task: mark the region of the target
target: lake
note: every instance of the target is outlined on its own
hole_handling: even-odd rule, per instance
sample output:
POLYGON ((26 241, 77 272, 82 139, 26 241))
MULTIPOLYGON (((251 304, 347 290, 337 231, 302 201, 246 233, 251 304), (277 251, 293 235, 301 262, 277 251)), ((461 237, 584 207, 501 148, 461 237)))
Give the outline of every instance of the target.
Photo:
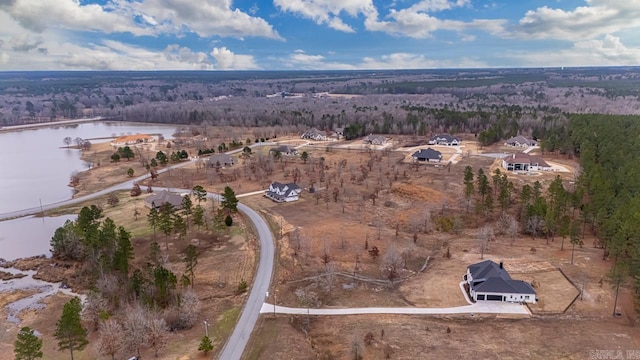
POLYGON ((41 255, 51 256, 50 247, 50 241, 56 229, 64 224, 68 220, 75 220, 77 215, 66 215, 62 216, 41 218, 37 217, 28 217, 4 221, 0 222, 0 258, 10 261, 19 258, 41 255))
MULTIPOLYGON (((164 125, 114 122, 92 122, 86 123, 42 128, 0 133, 0 202, 0 214, 40 206, 40 202, 44 204, 66 200, 72 197, 73 189, 68 186, 71 173, 86 170, 89 165, 80 159, 80 150, 66 149, 62 139, 66 137, 87 139, 140 133, 161 134, 166 138, 171 138, 177 126, 164 125)), ((109 141, 110 140, 92 140, 93 143, 109 141)))

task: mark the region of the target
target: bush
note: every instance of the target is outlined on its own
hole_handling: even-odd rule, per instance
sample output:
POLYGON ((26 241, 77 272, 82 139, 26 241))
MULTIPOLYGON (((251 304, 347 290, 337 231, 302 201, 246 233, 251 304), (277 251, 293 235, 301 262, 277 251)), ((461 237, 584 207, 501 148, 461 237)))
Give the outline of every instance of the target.
POLYGON ((232 227, 233 221, 233 220, 231 216, 229 215, 227 215, 224 221, 225 221, 226 226, 230 227, 231 225, 232 227))
POLYGON ((248 285, 246 281, 245 280, 241 280, 238 285, 237 292, 237 294, 241 294, 246 292, 248 288, 248 285))
POLYGON ((438 231, 445 232, 450 232, 453 230, 454 226, 454 222, 450 217, 444 216, 446 217, 441 217, 436 220, 436 228, 438 231))

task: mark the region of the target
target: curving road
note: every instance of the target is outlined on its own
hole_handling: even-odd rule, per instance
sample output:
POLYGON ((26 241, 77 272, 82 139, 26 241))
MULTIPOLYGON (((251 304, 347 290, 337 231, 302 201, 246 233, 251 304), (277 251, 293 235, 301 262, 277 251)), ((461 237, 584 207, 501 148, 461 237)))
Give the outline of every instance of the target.
MULTIPOLYGON (((260 313, 265 295, 269 288, 273 271, 274 259, 274 243, 270 228, 263 218, 254 210, 243 204, 239 203, 238 210, 244 213, 254 224, 260 243, 260 255, 257 269, 246 304, 232 334, 225 345, 219 357, 220 359, 231 360, 240 359, 243 353, 260 313)), ((88 195, 37 207, 0 214, 0 221, 15 218, 32 215, 59 207, 79 203, 102 196, 114 191, 130 189, 134 182, 146 179, 144 175, 88 195)), ((160 173, 188 165, 190 161, 173 165, 158 171, 160 173)), ((267 146, 277 145, 273 142, 264 142, 250 145, 250 147, 267 146)), ((208 193, 208 197, 219 199, 220 195, 208 193)), ((176 191, 187 192, 191 189, 172 189, 176 191)), ((231 154, 242 151, 242 148, 226 153, 231 154)))

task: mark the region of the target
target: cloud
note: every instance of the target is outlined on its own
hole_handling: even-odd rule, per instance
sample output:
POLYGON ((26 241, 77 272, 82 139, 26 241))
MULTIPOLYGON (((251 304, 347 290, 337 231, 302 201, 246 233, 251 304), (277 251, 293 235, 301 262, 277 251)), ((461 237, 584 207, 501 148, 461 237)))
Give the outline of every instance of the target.
MULTIPOLYGON (((187 29, 196 33, 201 37, 218 36, 242 37, 247 36, 254 36, 282 40, 280 36, 267 21, 261 18, 252 16, 237 9, 232 9, 231 0, 210 0, 204 1, 182 0, 145 0, 138 2, 133 2, 128 5, 137 13, 143 14, 157 23, 157 28, 165 32, 174 32, 187 29)), ((119 4, 128 4, 127 0, 120 0, 119 4)))
POLYGON ((236 37, 251 36, 282 39, 269 23, 261 18, 252 16, 233 7, 230 0, 210 0, 204 1, 182 0, 112 0, 103 5, 95 3, 85 3, 78 0, 0 0, 0 11, 6 12, 26 29, 40 33, 50 28, 59 28, 71 30, 109 33, 130 33, 136 36, 170 34, 192 31, 202 37, 217 36, 227 36, 236 37))
POLYGON ((29 34, 25 33, 15 35, 10 41, 11 46, 14 51, 19 51, 26 52, 37 48, 43 42, 41 37, 32 38, 29 34))
POLYGON ((510 35, 523 38, 544 39, 560 39, 577 41, 587 38, 593 38, 607 34, 615 33, 621 30, 640 27, 640 2, 628 0, 587 0, 587 5, 578 7, 569 11, 551 8, 546 6, 528 11, 518 23, 510 28, 510 35))
POLYGON ((304 18, 309 19, 320 25, 326 25, 331 28, 339 31, 348 32, 355 32, 352 27, 344 23, 340 17, 343 13, 354 18, 361 14, 367 17, 373 16, 377 16, 377 11, 371 0, 274 0, 274 5, 282 11, 296 14, 304 18))
POLYGON ((302 50, 297 50, 282 62, 288 67, 309 70, 343 70, 364 69, 381 70, 404 69, 445 68, 464 68, 487 67, 486 63, 467 58, 453 60, 447 59, 440 60, 434 59, 430 59, 421 54, 399 53, 394 53, 377 57, 366 57, 356 64, 350 64, 328 61, 326 57, 322 55, 314 55, 308 54, 302 50))
POLYGON ((231 51, 224 47, 218 48, 216 47, 212 49, 211 55, 216 61, 216 69, 221 70, 246 70, 259 69, 260 67, 255 64, 253 56, 249 55, 241 55, 235 54, 231 51))
POLYGON ((467 30, 481 30, 496 35, 503 33, 506 20, 498 19, 493 20, 485 19, 476 19, 467 22, 456 20, 442 20, 427 13, 424 9, 431 9, 436 6, 432 4, 429 6, 419 6, 415 5, 407 9, 397 10, 392 9, 386 17, 388 21, 368 17, 365 21, 366 28, 371 31, 381 31, 396 36, 405 36, 415 38, 430 38, 434 32, 441 30, 455 31, 462 33, 467 30))
POLYGON ((597 40, 588 40, 575 42, 570 49, 555 51, 527 52, 520 52, 507 55, 524 65, 545 66, 623 66, 627 65, 631 66, 635 66, 640 63, 640 48, 630 48, 623 44, 619 38, 608 33, 604 38, 597 40))
POLYGON ((41 32, 51 27, 59 27, 67 29, 86 31, 97 31, 106 33, 129 32, 135 35, 144 35, 152 33, 150 29, 138 25, 133 21, 133 17, 127 8, 114 6, 104 7, 97 4, 82 4, 77 0, 1 0, 0 9, 6 12, 26 29, 37 32, 41 32))
POLYGON ((466 58, 455 60, 445 59, 441 60, 429 59, 423 55, 404 53, 392 53, 394 54, 384 55, 378 58, 368 57, 364 58, 362 62, 358 67, 365 69, 414 69, 437 68, 468 68, 487 67, 486 63, 466 58))

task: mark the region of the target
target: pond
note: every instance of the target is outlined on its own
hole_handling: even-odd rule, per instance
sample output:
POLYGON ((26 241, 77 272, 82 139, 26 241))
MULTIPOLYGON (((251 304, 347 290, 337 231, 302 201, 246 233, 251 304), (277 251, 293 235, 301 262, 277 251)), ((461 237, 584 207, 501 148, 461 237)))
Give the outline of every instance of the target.
POLYGON ((0 221, 0 257, 8 261, 14 260, 20 258, 42 255, 51 256, 50 247, 50 241, 56 229, 61 226, 68 220, 75 220, 77 215, 66 215, 55 217, 28 217, 4 221, 0 221))

